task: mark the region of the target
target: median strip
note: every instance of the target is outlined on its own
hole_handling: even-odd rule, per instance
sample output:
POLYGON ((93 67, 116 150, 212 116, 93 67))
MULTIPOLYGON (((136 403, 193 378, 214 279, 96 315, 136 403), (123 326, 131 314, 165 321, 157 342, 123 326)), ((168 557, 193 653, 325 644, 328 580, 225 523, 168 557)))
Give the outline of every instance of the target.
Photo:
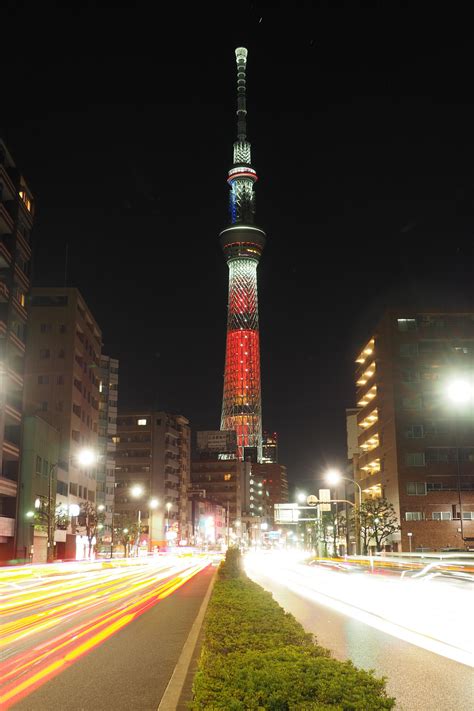
POLYGON ((240 552, 229 548, 225 561, 221 565, 204 621, 204 640, 193 688, 194 697, 190 707, 194 711, 210 709, 297 711, 301 709, 319 711, 376 711, 395 708, 395 700, 386 695, 384 679, 376 678, 373 673, 358 669, 349 661, 342 662, 332 658, 328 650, 316 644, 311 634, 307 633, 294 617, 283 610, 269 593, 248 578, 242 570, 240 552))

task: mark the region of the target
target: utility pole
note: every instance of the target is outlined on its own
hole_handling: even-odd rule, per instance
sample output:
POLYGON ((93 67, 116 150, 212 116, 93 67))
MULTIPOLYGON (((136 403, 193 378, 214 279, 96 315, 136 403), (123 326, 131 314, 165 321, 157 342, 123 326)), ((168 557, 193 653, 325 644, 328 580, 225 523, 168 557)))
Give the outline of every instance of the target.
POLYGON ((229 500, 227 500, 226 517, 226 537, 227 549, 229 546, 230 539, 229 524, 229 500))

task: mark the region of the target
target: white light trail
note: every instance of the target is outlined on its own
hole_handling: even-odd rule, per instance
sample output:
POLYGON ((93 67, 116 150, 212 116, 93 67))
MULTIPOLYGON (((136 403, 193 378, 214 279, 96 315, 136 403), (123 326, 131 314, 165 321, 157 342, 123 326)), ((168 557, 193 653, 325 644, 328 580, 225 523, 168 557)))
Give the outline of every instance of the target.
POLYGON ((468 583, 455 585, 446 581, 440 583, 426 579, 391 578, 367 573, 341 573, 302 564, 284 554, 265 554, 253 553, 246 557, 245 566, 250 577, 263 575, 299 595, 318 604, 323 605, 381 631, 432 652, 469 666, 474 666, 474 631, 472 611, 472 585, 468 583))

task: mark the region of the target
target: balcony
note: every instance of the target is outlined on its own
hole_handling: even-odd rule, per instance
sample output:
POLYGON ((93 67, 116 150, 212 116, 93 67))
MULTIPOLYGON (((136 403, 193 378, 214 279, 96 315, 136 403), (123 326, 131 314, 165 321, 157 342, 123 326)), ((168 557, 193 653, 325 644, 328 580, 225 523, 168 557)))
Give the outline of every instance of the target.
POLYGON ((17 239, 27 259, 31 259, 31 248, 27 240, 24 235, 17 231, 17 239))
POLYGON ((6 245, 2 240, 0 243, 0 269, 6 268, 10 265, 11 261, 11 254, 6 245))
POLYGON ((17 493, 17 482, 7 478, 0 476, 0 496, 16 497, 17 493))
POLYGON ((14 200, 16 196, 16 190, 14 184, 9 175, 4 165, 0 162, 0 179, 4 186, 5 194, 6 199, 10 200, 14 200))
POLYGON ((15 519, 6 517, 0 516, 0 536, 9 537, 13 537, 14 535, 15 523, 15 519))
POLYGON ((0 234, 9 234, 13 232, 14 228, 14 221, 10 215, 4 204, 5 203, 0 202, 0 234))
POLYGON ((30 286, 30 282, 29 278, 25 273, 20 267, 18 263, 16 263, 15 266, 15 274, 18 280, 21 284, 26 292, 27 291, 28 291, 30 286))

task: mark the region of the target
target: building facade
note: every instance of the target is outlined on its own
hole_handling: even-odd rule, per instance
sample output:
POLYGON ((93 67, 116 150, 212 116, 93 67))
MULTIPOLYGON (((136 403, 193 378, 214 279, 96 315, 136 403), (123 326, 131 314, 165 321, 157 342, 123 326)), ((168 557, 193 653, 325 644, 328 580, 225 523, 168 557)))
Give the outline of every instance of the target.
POLYGON ((250 476, 250 463, 235 459, 220 459, 216 457, 210 458, 203 458, 191 461, 191 481, 193 488, 201 488, 205 490, 208 497, 217 502, 228 511, 229 527, 235 530, 236 522, 240 522, 242 513, 242 495, 245 485, 245 480, 250 476))
POLYGON ((268 493, 268 501, 272 511, 275 504, 280 503, 287 503, 289 499, 287 471, 285 465, 274 463, 262 463, 252 465, 252 473, 261 479, 265 488, 268 493))
POLYGON ((28 312, 28 295, 30 288, 31 240, 34 212, 34 199, 23 177, 18 170, 4 142, 0 138, 0 561, 15 558, 15 540, 19 499, 21 429, 23 412, 24 366, 28 312))
POLYGON ((96 503, 103 513, 103 527, 100 542, 104 547, 112 545, 113 529, 113 521, 115 486, 115 460, 117 425, 118 387, 119 361, 103 354, 100 359, 98 442, 99 454, 97 467, 96 503))
MULTIPOLYGON (((27 337, 24 404, 25 414, 31 416, 38 415, 59 431, 59 455, 52 474, 57 480, 57 502, 67 510, 77 511, 83 502, 96 503, 96 465, 85 467, 79 463, 80 451, 86 447, 98 452, 100 360, 102 339, 101 331, 85 301, 76 288, 48 288, 32 288, 30 304, 30 316, 27 337)), ((62 541, 57 541, 57 553, 58 557, 76 558, 76 516, 73 516, 67 533, 62 541)))
POLYGON ((358 449, 356 460, 356 478, 363 490, 364 497, 386 497, 395 507, 401 526, 401 532, 392 536, 392 549, 406 551, 419 549, 464 548, 471 546, 474 535, 474 313, 449 310, 421 311, 392 309, 386 312, 357 357, 356 366, 358 449))
POLYGON ((59 450, 59 431, 37 416, 25 416, 23 420, 20 487, 16 553, 18 559, 34 563, 43 563, 54 558, 58 537, 56 533, 58 518, 56 505, 57 487, 57 479, 55 475, 55 464, 58 460, 59 450))
POLYGON ((220 241, 229 269, 229 286, 227 332, 221 430, 233 430, 237 433, 238 455, 241 460, 250 457, 255 461, 260 461, 262 452, 262 430, 259 327, 257 281, 257 267, 265 245, 266 234, 254 224, 255 206, 254 184, 257 180, 257 174, 251 163, 251 145, 247 139, 246 78, 247 49, 240 47, 235 50, 237 65, 237 139, 233 147, 233 163, 227 178, 230 189, 230 224, 220 234, 220 241))
POLYGON ((191 485, 188 491, 188 519, 190 523, 190 530, 189 543, 198 547, 217 546, 221 547, 226 543, 227 537, 227 513, 225 508, 216 501, 208 497, 205 489, 193 488, 191 485))
POLYGON ((139 510, 143 528, 143 540, 149 548, 169 544, 178 544, 189 536, 187 489, 190 479, 190 432, 189 421, 184 416, 162 411, 142 410, 124 411, 120 410, 117 420, 115 483, 115 527, 119 528, 137 520, 139 510), (136 499, 132 493, 133 486, 139 486, 143 493, 136 499), (156 500, 157 504, 155 510, 150 506, 150 502, 156 500))
POLYGON ((262 463, 270 463, 274 464, 278 463, 278 436, 276 432, 270 433, 264 431, 262 439, 262 463))

